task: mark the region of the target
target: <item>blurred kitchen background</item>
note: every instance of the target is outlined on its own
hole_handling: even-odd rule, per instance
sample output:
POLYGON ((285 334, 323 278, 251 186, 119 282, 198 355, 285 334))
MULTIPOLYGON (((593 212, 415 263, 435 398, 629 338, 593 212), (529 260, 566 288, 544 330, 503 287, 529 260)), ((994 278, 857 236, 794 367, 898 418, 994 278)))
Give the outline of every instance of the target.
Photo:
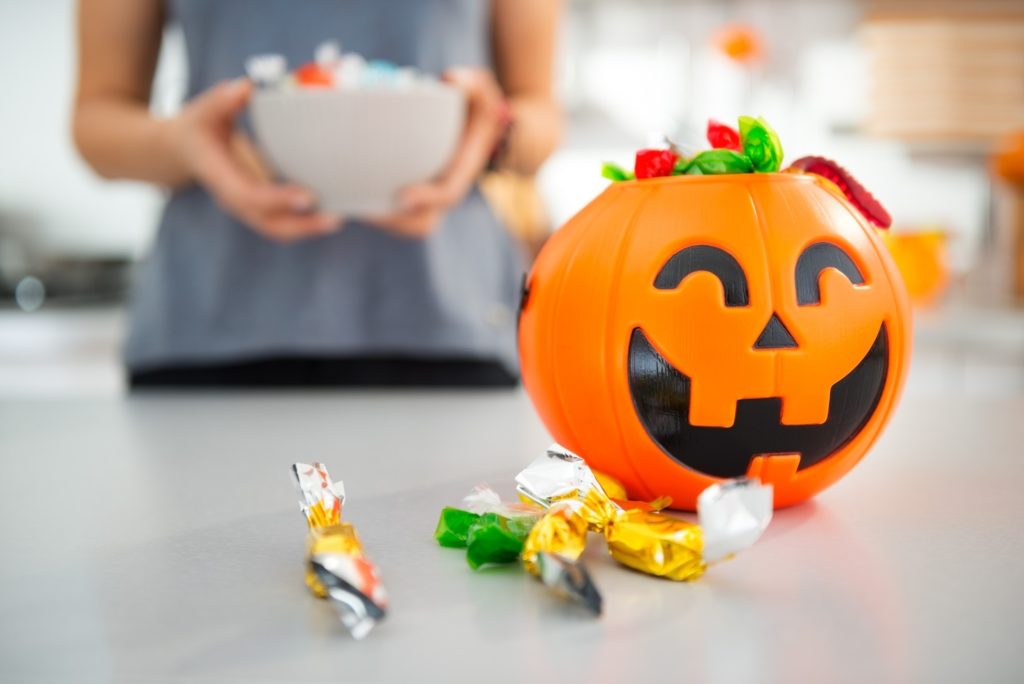
MULTIPOLYGON (((1024 393, 1024 144, 1012 135, 1024 135, 1024 2, 1017 0, 569 0, 560 65, 560 91, 570 120, 564 145, 536 179, 542 201, 537 205, 517 204, 519 229, 532 234, 558 226, 603 188, 599 164, 607 159, 630 165, 635 148, 669 137, 683 145, 701 146, 708 116, 732 122, 739 113, 762 114, 779 132, 790 160, 812 153, 835 158, 855 174, 888 208, 896 220, 889 239, 918 305, 915 313, 916 349, 908 392, 1007 395, 1024 393)), ((67 130, 75 67, 72 0, 0 2, 0 247, 0 394, 10 396, 112 395, 124 391, 118 351, 123 326, 122 307, 134 263, 146 254, 162 199, 158 191, 137 183, 107 183, 95 178, 75 154, 67 130)), ((152 103, 157 112, 173 113, 186 84, 181 37, 171 30, 166 35, 152 103)))

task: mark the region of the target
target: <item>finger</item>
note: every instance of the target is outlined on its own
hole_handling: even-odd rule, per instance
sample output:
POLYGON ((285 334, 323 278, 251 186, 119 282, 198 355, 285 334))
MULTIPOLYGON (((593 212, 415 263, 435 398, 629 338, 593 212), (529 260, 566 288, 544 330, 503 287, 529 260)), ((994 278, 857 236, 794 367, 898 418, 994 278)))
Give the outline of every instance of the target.
POLYGON ((307 190, 299 186, 283 184, 260 182, 248 182, 240 189, 239 200, 259 212, 268 214, 287 213, 301 214, 310 212, 316 205, 315 197, 307 190))
POLYGON ((364 217, 365 221, 396 234, 406 237, 422 238, 434 231, 439 225, 442 212, 435 210, 415 210, 410 212, 364 217))
POLYGON ((279 212, 287 210, 301 212, 312 210, 316 200, 305 188, 294 185, 269 182, 270 174, 249 138, 232 130, 230 134, 222 136, 214 131, 207 131, 201 136, 197 145, 201 159, 197 165, 197 175, 202 183, 207 186, 222 204, 235 210, 252 209, 260 213, 279 212))
POLYGON ((453 194, 456 189, 446 176, 437 181, 412 185, 403 189, 399 196, 399 204, 406 211, 424 210, 430 208, 440 208, 448 206, 454 202, 453 194))
POLYGON ((200 166, 202 170, 200 180, 217 198, 223 204, 236 211, 254 212, 260 214, 309 211, 315 204, 315 197, 308 191, 298 186, 277 184, 253 180, 247 176, 223 144, 218 141, 212 141, 206 147, 205 158, 200 166))
POLYGON ((255 219, 254 226, 259 232, 272 239, 279 241, 290 241, 326 235, 336 232, 342 228, 343 222, 342 218, 336 215, 324 213, 299 215, 289 214, 266 215, 255 219))
POLYGON ((256 181, 246 177, 232 164, 222 164, 218 162, 210 162, 202 182, 222 206, 233 213, 249 213, 260 215, 287 213, 303 214, 311 210, 316 203, 311 194, 300 188, 256 181))

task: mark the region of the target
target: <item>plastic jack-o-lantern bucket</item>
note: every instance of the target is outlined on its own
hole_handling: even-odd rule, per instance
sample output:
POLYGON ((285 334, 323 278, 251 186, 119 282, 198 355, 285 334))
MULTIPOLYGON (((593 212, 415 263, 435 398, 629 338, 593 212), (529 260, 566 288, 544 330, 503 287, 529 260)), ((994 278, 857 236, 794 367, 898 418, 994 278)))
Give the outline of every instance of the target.
POLYGON ((699 492, 720 479, 750 475, 772 484, 779 508, 803 501, 838 480, 862 458, 879 434, 897 402, 910 357, 909 303, 895 266, 874 229, 833 184, 813 175, 773 173, 658 178, 613 184, 555 234, 542 251, 526 281, 518 328, 523 381, 542 419, 555 439, 623 482, 633 499, 670 495, 676 508, 693 509, 699 492))

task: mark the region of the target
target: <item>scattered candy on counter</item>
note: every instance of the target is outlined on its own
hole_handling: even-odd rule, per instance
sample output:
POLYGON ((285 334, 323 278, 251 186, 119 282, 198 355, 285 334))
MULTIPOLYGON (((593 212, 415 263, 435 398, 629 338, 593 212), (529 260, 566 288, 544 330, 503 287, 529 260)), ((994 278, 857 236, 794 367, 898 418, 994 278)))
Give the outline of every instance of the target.
POLYGON ((620 485, 608 476, 597 476, 580 457, 555 444, 515 477, 520 498, 533 504, 504 504, 492 490, 480 487, 463 501, 463 508, 444 508, 434 535, 441 546, 466 547, 469 564, 476 569, 487 563, 508 563, 520 559, 525 569, 562 597, 575 601, 597 616, 602 612, 603 599, 581 560, 589 531, 604 535, 611 556, 622 565, 653 575, 686 582, 698 577, 710 566, 755 543, 772 517, 772 488, 752 479, 730 480, 707 488, 698 499, 699 526, 659 512, 671 502, 663 498, 648 504, 610 496, 601 482, 605 482, 614 495, 626 496, 620 485))
POLYGON ((481 485, 463 499, 461 508, 447 507, 442 510, 435 533, 435 538, 440 545, 453 548, 467 548, 467 563, 475 569, 490 563, 509 563, 518 560, 529 532, 544 511, 535 505, 517 502, 509 503, 502 502, 498 494, 488 487, 481 485))
POLYGON ((462 508, 444 507, 434 534, 441 547, 466 548, 467 563, 475 570, 489 564, 507 564, 522 560, 525 569, 537 577, 558 596, 579 602, 590 611, 600 613, 601 599, 586 570, 577 558, 583 549, 586 526, 580 527, 560 510, 547 510, 531 502, 504 503, 490 487, 479 486, 462 501, 462 508))
POLYGON ((340 520, 345 497, 342 481, 332 482, 325 467, 318 463, 312 465, 297 463, 292 466, 292 474, 302 497, 300 508, 306 517, 309 527, 307 555, 306 585, 317 598, 329 598, 337 611, 341 622, 355 639, 362 639, 385 617, 387 606, 387 595, 374 566, 366 556, 355 529, 350 523, 340 520))
MULTIPOLYGON (((708 122, 706 137, 712 148, 686 158, 674 144, 669 143, 667 149, 641 149, 636 154, 634 167, 632 171, 610 162, 603 163, 601 174, 604 178, 617 182, 683 175, 712 175, 762 173, 774 173, 782 170, 783 150, 779 137, 767 122, 760 118, 740 116, 737 129, 713 119, 708 122)), ((808 156, 793 162, 784 172, 813 174, 828 181, 838 190, 877 228, 889 228, 892 218, 878 200, 837 163, 822 157, 808 156)))
POLYGON ((249 77, 258 87, 267 89, 318 88, 349 89, 374 88, 407 88, 421 82, 435 82, 433 78, 410 67, 401 67, 384 60, 367 61, 360 55, 353 53, 343 53, 339 44, 335 42, 326 42, 316 47, 314 61, 300 65, 292 73, 288 72, 287 61, 283 56, 276 54, 255 55, 246 60, 246 71, 249 77))
POLYGON ((554 444, 546 453, 516 476, 517 490, 525 497, 541 505, 567 504, 587 523, 589 531, 603 533, 612 557, 621 564, 652 575, 683 581, 697 579, 711 564, 725 559, 753 544, 766 528, 772 516, 772 487, 748 478, 725 481, 707 488, 698 499, 698 525, 628 502, 617 503, 608 496, 582 458, 554 444))

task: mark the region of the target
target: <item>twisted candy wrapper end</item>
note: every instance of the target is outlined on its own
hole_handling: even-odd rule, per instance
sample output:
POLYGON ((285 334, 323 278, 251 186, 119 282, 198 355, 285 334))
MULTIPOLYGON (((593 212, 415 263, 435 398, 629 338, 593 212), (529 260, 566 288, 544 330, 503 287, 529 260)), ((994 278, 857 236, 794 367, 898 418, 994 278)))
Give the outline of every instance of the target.
POLYGON ((698 515, 703 533, 703 561, 708 564, 723 560, 734 554, 747 548, 758 540, 770 522, 773 510, 773 489, 771 485, 763 485, 757 478, 742 478, 723 482, 706 488, 699 496, 697 503, 698 515))
POLYGON ((544 510, 532 502, 503 501, 498 494, 486 484, 476 486, 462 501, 462 508, 468 512, 481 515, 487 513, 495 513, 508 518, 526 515, 539 516, 544 510))
POLYGON ((593 489, 608 497, 582 458, 557 444, 552 444, 544 455, 536 459, 516 476, 517 491, 529 499, 545 507, 559 500, 583 496, 593 489))
POLYGON ((597 617, 602 613, 603 599, 584 564, 578 560, 570 560, 555 553, 539 552, 536 559, 538 571, 537 575, 541 582, 559 596, 577 603, 597 617))
POLYGON ((499 512, 503 505, 503 502, 497 492, 485 484, 481 484, 474 487, 472 491, 463 498, 462 502, 464 510, 472 513, 479 514, 490 512, 499 512))
POLYGON ((526 540, 521 556, 524 568, 539 579, 558 596, 577 602, 595 615, 601 615, 602 598, 584 565, 579 559, 584 550, 589 526, 587 521, 566 502, 553 505, 543 517, 535 524, 526 540))
POLYGON ((332 482, 324 465, 296 463, 292 467, 292 474, 301 495, 300 508, 306 516, 309 527, 307 550, 306 585, 316 597, 329 599, 336 610, 343 625, 355 639, 362 639, 386 614, 387 594, 371 561, 367 558, 355 529, 350 523, 341 521, 341 512, 345 497, 342 482, 332 482))
POLYGON ((340 523, 345 496, 343 481, 332 482, 325 466, 320 463, 309 464, 295 463, 292 467, 292 472, 295 483, 303 499, 299 505, 311 529, 340 523))
POLYGON ((358 640, 363 639, 386 614, 384 608, 386 604, 382 599, 383 589, 378 581, 373 567, 365 558, 348 555, 327 553, 314 555, 310 558, 310 568, 326 591, 326 597, 330 599, 335 608, 342 623, 353 637, 358 640), (369 596, 363 591, 369 586, 376 598, 369 596))

